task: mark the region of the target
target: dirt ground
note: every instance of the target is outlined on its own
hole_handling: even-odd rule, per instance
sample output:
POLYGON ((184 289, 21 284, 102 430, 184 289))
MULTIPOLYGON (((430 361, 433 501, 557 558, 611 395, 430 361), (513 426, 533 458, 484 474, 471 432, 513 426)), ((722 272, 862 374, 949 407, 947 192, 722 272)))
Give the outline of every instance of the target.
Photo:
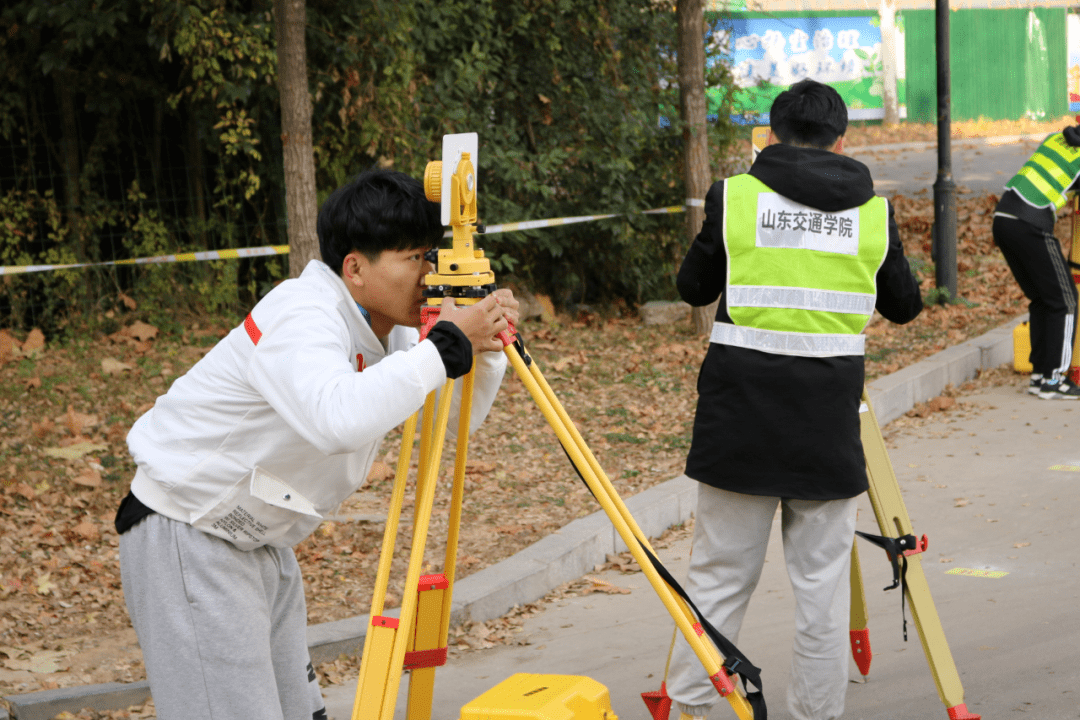
MULTIPOLYGON (((133 421, 230 328, 223 322, 204 318, 169 336, 147 323, 136 308, 115 315, 117 332, 54 347, 38 334, 0 333, 0 632, 0 695, 103 682, 130 682, 144 677, 139 650, 122 601, 113 515, 134 471, 123 440, 133 421)), ((615 308, 603 313, 530 320, 522 327, 527 346, 624 498, 681 473, 693 417, 696 372, 708 344, 686 320, 671 326, 643 326, 633 309, 615 308)), ((458 570, 460 578, 505 558, 569 522, 597 509, 519 380, 509 375, 487 422, 470 443, 458 570)), ((933 306, 903 328, 876 321, 868 328, 867 379, 886 374, 1001 324, 1026 310, 1026 302, 989 237, 995 196, 959 196, 959 303, 933 306)), ((309 622, 316 623, 367 613, 392 481, 391 471, 400 450, 400 430, 390 434, 368 484, 296 549, 306 579, 309 622)), ((934 271, 929 257, 930 199, 894 197, 902 239, 926 295, 933 295, 934 271)), ((445 460, 425 561, 431 570, 441 568, 448 513, 449 460, 445 460)), ((513 616, 500 621, 454 629, 453 645, 459 651, 512 638, 513 616)), ((850 145, 935 139, 934 126, 902 126, 901 131, 852 127, 848 135, 850 145)), ((954 123, 956 136, 1046 133, 1064 126, 1065 119, 1055 123, 954 123)), ((334 682, 350 670, 347 659, 319 668, 325 682, 334 682)), ((390 606, 399 602, 405 559, 395 562, 390 606)), ((407 504, 398 536, 399 550, 411 534, 411 505, 407 504)), ((152 708, 124 710, 113 717, 152 716, 152 708)), ((1015 382, 1010 372, 987 375, 982 382, 1015 382)), ((1057 234, 1065 242, 1070 226, 1063 218, 1057 234)), ((558 592, 593 591, 587 585, 558 592)))

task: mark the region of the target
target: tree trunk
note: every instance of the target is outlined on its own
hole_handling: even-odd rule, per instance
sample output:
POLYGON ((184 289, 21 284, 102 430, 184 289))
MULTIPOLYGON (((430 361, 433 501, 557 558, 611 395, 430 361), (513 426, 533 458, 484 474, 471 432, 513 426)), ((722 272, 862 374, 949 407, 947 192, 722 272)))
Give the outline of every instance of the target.
POLYGON ((884 110, 884 125, 889 126, 895 126, 900 122, 897 83, 897 57, 896 44, 897 38, 895 20, 895 0, 880 0, 879 15, 880 13, 881 51, 883 71, 883 87, 882 94, 884 110))
POLYGON ((207 225, 206 206, 205 168, 202 142, 199 136, 197 119, 193 103, 188 102, 187 107, 186 127, 187 141, 186 153, 189 183, 189 213, 192 220, 190 227, 191 240, 199 250, 210 250, 206 230, 207 225))
MULTIPOLYGON (((705 25, 702 0, 681 0, 676 7, 679 31, 678 64, 678 77, 680 92, 680 112, 683 125, 683 154, 685 183, 687 199, 686 218, 686 230, 689 247, 700 230, 704 219, 703 201, 710 182, 709 159, 704 78, 704 37, 705 25)), ((694 323, 699 333, 707 334, 711 329, 716 307, 714 303, 709 306, 694 309, 694 323)))
POLYGON ((94 257, 88 251, 81 214, 80 165, 77 119, 75 112, 74 79, 71 73, 59 70, 52 75, 61 118, 61 132, 60 159, 64 175, 65 201, 68 227, 76 239, 75 247, 76 257, 82 263, 94 257))
POLYGON ((286 190, 286 211, 290 251, 289 277, 297 277, 310 260, 320 257, 316 229, 317 207, 311 123, 311 103, 307 77, 305 29, 306 8, 305 0, 274 0, 275 25, 278 63, 278 85, 281 109, 284 174, 286 190))

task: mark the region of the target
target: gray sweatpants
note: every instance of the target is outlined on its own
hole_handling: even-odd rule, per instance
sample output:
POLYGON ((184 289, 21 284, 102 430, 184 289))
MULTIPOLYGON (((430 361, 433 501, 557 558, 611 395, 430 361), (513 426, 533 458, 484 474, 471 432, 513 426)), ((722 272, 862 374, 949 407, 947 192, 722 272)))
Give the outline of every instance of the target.
POLYGON ((155 513, 145 518, 120 537, 121 572, 126 604, 140 644, 159 720, 308 720, 325 718, 325 708, 306 644, 306 609, 300 568, 291 549, 264 547, 248 552, 239 550, 230 543, 155 513))
MULTIPOLYGON (((849 670, 848 627, 850 604, 850 556, 855 530, 857 498, 826 501, 795 500, 735 493, 699 484, 693 546, 685 589, 699 609, 722 634, 736 644, 748 604, 762 572, 771 526, 778 505, 781 509, 781 527, 785 561, 796 601, 795 634, 787 708, 794 720, 835 720, 843 714, 849 670)), ((682 712, 703 717, 720 698, 695 654, 680 633, 673 652, 667 688, 682 712)), ((740 648, 754 662, 754 646, 740 648)))

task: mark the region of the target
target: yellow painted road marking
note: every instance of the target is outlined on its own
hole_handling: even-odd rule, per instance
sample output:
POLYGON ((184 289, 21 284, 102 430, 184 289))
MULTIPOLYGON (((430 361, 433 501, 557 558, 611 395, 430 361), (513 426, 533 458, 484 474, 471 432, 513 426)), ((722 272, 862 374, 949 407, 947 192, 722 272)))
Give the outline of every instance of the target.
POLYGON ((1009 574, 1007 571, 997 571, 981 569, 958 568, 954 568, 947 571, 945 574, 988 578, 995 579, 1003 577, 1009 574))

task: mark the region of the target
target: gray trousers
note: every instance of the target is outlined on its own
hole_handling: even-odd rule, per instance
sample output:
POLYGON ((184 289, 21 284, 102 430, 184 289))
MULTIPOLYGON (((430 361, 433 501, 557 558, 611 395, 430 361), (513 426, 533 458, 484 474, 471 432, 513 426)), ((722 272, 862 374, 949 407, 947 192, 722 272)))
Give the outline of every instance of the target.
POLYGON ((120 537, 120 563, 126 605, 138 638, 159 720, 318 720, 326 717, 322 696, 306 645, 306 609, 300 568, 291 549, 263 547, 245 553, 230 543, 155 513, 143 519, 120 537))
MULTIPOLYGON (((721 634, 737 644, 741 625, 762 570, 774 515, 779 504, 785 561, 796 601, 796 627, 787 706, 794 720, 834 720, 843 714, 848 680, 848 627, 850 607, 850 556, 855 530, 857 498, 828 501, 793 500, 733 493, 700 483, 692 553, 685 589, 699 609, 721 634)), ((686 714, 705 716, 720 697, 695 654, 680 633, 673 652, 667 687, 670 696, 686 714)), ((755 657, 753 645, 740 648, 753 663, 755 657)))

